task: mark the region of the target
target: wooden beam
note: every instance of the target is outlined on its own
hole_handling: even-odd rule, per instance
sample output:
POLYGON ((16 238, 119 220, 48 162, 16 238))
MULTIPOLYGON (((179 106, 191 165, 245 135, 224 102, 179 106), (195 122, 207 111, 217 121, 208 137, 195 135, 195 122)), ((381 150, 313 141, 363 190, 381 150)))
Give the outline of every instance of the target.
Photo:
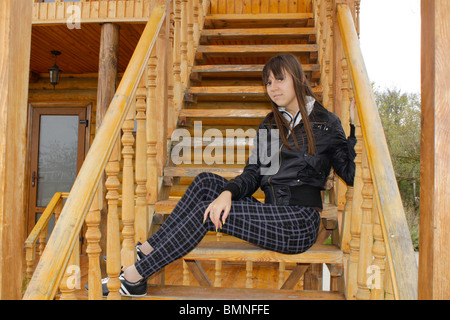
POLYGON ((446 0, 422 0, 421 5, 422 36, 421 57, 421 104, 422 108, 421 149, 420 224, 418 299, 450 300, 450 252, 447 247, 450 242, 450 198, 446 189, 450 184, 450 176, 449 165, 450 161, 449 130, 450 119, 448 109, 450 102, 450 82, 449 78, 450 68, 448 61, 450 25, 448 18, 450 11, 450 3, 446 0))
POLYGON ((25 187, 26 151, 27 99, 31 42, 32 0, 2 0, 0 4, 0 63, 0 200, 0 300, 11 299, 20 299, 22 286, 23 245, 26 236, 24 226, 25 214, 25 187))

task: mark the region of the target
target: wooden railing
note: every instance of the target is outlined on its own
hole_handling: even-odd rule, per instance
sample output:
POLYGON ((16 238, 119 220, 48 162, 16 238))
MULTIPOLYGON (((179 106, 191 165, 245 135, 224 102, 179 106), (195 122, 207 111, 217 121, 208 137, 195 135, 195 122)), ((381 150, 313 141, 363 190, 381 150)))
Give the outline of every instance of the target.
POLYGON ((36 257, 36 245, 39 240, 38 254, 40 258, 45 248, 46 243, 48 234, 48 226, 49 222, 53 215, 55 216, 55 221, 57 221, 62 210, 63 204, 63 200, 68 197, 68 193, 57 192, 52 198, 36 224, 31 232, 25 242, 26 257, 27 267, 26 273, 28 278, 31 278, 33 273, 36 257))
POLYGON ((402 203, 376 103, 365 66, 351 8, 346 4, 338 4, 336 8, 336 16, 346 60, 353 85, 353 93, 356 100, 358 114, 356 118, 358 140, 362 142, 357 147, 355 186, 347 192, 347 201, 345 209, 345 218, 352 218, 348 223, 344 224, 342 249, 349 253, 347 280, 347 298, 368 299, 417 299, 417 265, 402 203))
MULTIPOLYGON (((131 265, 135 260, 135 241, 144 242, 148 237, 156 201, 163 190, 162 170, 166 157, 167 141, 176 125, 178 114, 183 105, 184 91, 189 82, 189 68, 193 63, 194 55, 205 16, 209 7, 209 1, 197 0, 190 6, 186 0, 178 1, 159 0, 154 2, 167 4, 154 9, 111 103, 76 180, 26 291, 23 299, 53 299, 59 287, 62 299, 74 299, 73 281, 76 277, 71 267, 77 263, 74 252, 80 247, 76 243, 81 227, 85 222, 88 262, 89 299, 102 299, 100 256, 107 255, 106 272, 110 278, 108 299, 120 299, 118 277, 122 266, 131 265), (104 200, 107 204, 107 234, 100 233, 101 215, 104 200), (101 238, 106 236, 106 251, 102 255, 101 238)), ((41 233, 45 223, 44 219, 36 227, 35 234, 41 233)), ((30 250, 30 276, 33 268, 30 250)), ((53 211, 52 207, 53 199, 47 211, 53 211)))
MULTIPOLYGON (((59 285, 80 232, 104 169, 108 175, 118 174, 118 162, 107 161, 117 146, 117 140, 119 136, 119 132, 128 114, 141 78, 158 36, 166 14, 166 6, 159 6, 154 9, 121 81, 119 86, 93 142, 91 148, 75 181, 66 203, 57 222, 39 263, 24 295, 24 299, 50 299, 54 298, 59 285)), ((109 176, 106 185, 110 187, 112 194, 108 197, 108 203, 112 206, 118 202, 118 192, 114 181, 109 176)), ((115 223, 109 216, 116 216, 117 212, 110 208, 108 222, 115 223)), ((107 227, 119 232, 118 219, 116 225, 107 227)), ((113 274, 116 280, 120 269, 120 260, 119 265, 119 270, 113 274)), ((109 248, 114 244, 108 243, 109 248)), ((118 234, 115 239, 119 240, 118 234)))

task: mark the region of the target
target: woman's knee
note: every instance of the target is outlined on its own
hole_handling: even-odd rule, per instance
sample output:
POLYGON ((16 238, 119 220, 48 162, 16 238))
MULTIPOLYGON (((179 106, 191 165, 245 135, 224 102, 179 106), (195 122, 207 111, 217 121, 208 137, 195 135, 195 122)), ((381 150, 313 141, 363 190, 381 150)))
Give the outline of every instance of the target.
POLYGON ((221 176, 214 173, 208 172, 201 172, 194 178, 193 183, 207 183, 211 184, 224 185, 227 181, 226 179, 221 176))

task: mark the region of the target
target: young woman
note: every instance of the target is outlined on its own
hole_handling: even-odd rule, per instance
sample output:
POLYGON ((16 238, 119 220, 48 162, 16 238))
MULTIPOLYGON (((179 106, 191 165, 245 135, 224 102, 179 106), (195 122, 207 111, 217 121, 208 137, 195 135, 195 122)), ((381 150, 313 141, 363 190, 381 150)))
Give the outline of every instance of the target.
MULTIPOLYGON (((241 175, 229 181, 220 176, 209 173, 199 174, 188 188, 167 220, 154 235, 143 244, 137 244, 138 262, 122 271, 120 294, 134 296, 145 295, 147 290, 146 279, 166 265, 182 257, 195 248, 208 231, 220 231, 247 241, 266 249, 288 254, 302 253, 314 244, 318 234, 322 204, 321 194, 331 168, 349 185, 353 185, 355 166, 354 161, 356 140, 352 124, 350 138, 346 138, 338 117, 324 108, 316 99, 296 57, 292 55, 280 55, 271 59, 264 67, 262 77, 273 109, 259 126, 252 153, 241 175), (265 193, 265 204, 251 196, 260 187, 265 193), (264 142, 265 137, 275 137, 264 133, 277 131, 276 141, 264 142), (263 161, 263 155, 271 155, 272 162, 263 161), (267 170, 272 164, 276 163, 274 170, 267 170)), ((103 287, 104 295, 108 293, 105 279, 103 287)))

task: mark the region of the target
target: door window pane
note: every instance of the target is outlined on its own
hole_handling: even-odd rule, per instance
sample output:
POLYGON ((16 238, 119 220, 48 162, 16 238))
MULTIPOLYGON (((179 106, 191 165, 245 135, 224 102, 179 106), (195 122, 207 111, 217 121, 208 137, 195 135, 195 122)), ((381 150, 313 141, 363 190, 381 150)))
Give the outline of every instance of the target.
POLYGON ((39 151, 38 160, 38 169, 37 198, 36 205, 39 207, 46 207, 53 196, 57 192, 69 192, 77 175, 77 159, 78 131, 79 117, 74 115, 42 115, 40 121, 39 151))

